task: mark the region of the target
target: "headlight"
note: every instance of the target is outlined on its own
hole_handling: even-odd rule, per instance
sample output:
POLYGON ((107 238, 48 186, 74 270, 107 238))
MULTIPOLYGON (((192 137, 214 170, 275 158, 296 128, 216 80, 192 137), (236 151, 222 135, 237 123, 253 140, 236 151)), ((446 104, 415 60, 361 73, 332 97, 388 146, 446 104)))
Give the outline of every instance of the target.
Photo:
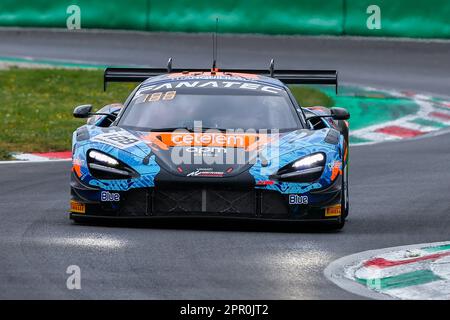
POLYGON ((324 169, 326 158, 325 153, 314 153, 316 154, 309 155, 295 161, 281 168, 275 175, 271 176, 272 179, 288 181, 297 182, 311 182, 316 180, 320 178, 324 169))
POLYGON ((292 166, 296 169, 301 169, 308 168, 319 165, 324 162, 325 158, 324 154, 322 153, 317 153, 303 158, 294 162, 292 166))
POLYGON ((90 173, 97 179, 127 179, 137 177, 140 175, 137 172, 127 165, 111 156, 99 151, 95 150, 90 150, 87 154, 87 160, 90 173))
POLYGON ((100 152, 94 150, 90 150, 92 151, 89 151, 89 157, 99 162, 102 162, 110 166, 118 166, 119 164, 118 160, 117 160, 112 157, 100 152))

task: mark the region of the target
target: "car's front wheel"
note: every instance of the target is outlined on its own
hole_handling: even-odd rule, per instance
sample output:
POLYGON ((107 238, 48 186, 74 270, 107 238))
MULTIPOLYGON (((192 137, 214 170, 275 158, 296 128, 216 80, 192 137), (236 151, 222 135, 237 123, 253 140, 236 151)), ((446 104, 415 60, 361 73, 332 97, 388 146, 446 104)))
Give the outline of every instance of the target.
POLYGON ((343 170, 343 177, 342 182, 343 180, 342 189, 342 216, 344 219, 348 217, 349 211, 349 201, 348 182, 348 166, 346 163, 343 170))
POLYGON ((348 216, 349 212, 349 206, 348 185, 348 169, 346 164, 344 164, 344 167, 342 172, 341 201, 341 214, 340 218, 338 222, 333 223, 329 226, 331 230, 339 230, 343 228, 345 224, 347 216, 348 216))

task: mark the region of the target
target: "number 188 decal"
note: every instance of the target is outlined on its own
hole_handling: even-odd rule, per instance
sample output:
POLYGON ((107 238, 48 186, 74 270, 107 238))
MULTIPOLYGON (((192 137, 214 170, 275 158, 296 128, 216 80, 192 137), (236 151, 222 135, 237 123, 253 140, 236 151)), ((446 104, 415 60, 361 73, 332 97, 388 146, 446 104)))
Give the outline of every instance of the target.
POLYGON ((135 145, 139 143, 139 139, 133 135, 125 131, 121 131, 123 132, 117 132, 101 134, 96 136, 92 139, 92 141, 104 143, 119 148, 127 148, 135 145))
POLYGON ((150 94, 146 94, 144 97, 143 102, 153 102, 161 100, 170 100, 174 99, 176 95, 176 91, 169 91, 165 92, 157 92, 150 94))

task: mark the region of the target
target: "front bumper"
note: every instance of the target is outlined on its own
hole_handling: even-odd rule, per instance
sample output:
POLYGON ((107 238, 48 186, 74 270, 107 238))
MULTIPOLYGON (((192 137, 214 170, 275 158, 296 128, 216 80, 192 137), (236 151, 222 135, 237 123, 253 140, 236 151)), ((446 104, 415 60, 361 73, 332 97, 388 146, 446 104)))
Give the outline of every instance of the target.
POLYGON ((71 212, 70 215, 70 219, 78 221, 89 222, 99 222, 103 221, 108 222, 140 222, 144 223, 150 221, 198 221, 211 221, 215 220, 222 221, 234 221, 238 222, 240 221, 272 222, 296 222, 314 225, 317 224, 335 224, 341 222, 341 217, 334 217, 314 219, 312 218, 289 218, 281 219, 254 217, 248 217, 226 216, 225 215, 219 216, 198 215, 194 214, 188 216, 184 215, 158 216, 113 216, 91 215, 80 214, 71 212))
POLYGON ((290 204, 289 194, 255 188, 235 188, 193 184, 161 188, 135 188, 127 191, 109 192, 108 197, 102 197, 102 190, 85 186, 77 181, 72 180, 71 189, 71 218, 89 217, 94 218, 189 218, 225 218, 271 220, 308 221, 339 221, 340 217, 341 189, 336 187, 341 183, 335 183, 335 187, 313 192, 315 193, 309 196, 316 200, 311 204, 290 204))

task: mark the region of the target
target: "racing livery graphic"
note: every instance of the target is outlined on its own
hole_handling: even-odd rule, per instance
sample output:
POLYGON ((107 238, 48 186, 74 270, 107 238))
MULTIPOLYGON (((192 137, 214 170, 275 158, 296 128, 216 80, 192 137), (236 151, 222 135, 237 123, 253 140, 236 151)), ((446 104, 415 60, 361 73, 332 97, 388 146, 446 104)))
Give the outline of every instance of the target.
POLYGON ((272 62, 269 70, 173 70, 170 63, 167 69, 109 68, 105 69, 105 89, 108 82, 141 82, 124 103, 108 105, 93 114, 91 105, 83 105, 74 109, 74 117, 87 118, 87 123, 73 133, 70 214, 72 220, 81 221, 97 218, 208 217, 324 222, 333 228, 342 228, 349 210, 348 195, 348 113, 345 109, 320 107, 304 108, 297 103, 286 84, 331 84, 337 86, 337 72, 320 70, 274 70, 272 62))

